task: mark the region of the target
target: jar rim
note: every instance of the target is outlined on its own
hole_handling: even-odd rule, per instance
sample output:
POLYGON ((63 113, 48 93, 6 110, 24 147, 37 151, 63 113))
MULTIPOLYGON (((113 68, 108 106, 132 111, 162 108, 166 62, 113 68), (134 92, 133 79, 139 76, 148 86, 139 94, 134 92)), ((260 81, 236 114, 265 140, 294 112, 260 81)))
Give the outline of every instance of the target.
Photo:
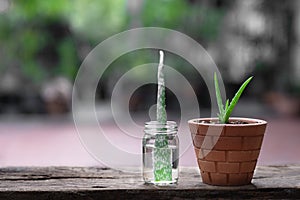
POLYGON ((177 127, 177 123, 174 121, 166 121, 165 123, 157 121, 148 121, 150 122, 145 122, 145 125, 149 125, 147 124, 151 125, 155 124, 160 125, 176 125, 177 127))
POLYGON ((157 121, 150 121, 145 123, 145 127, 144 131, 145 133, 154 134, 176 134, 178 130, 177 125, 178 124, 174 121, 167 121, 166 123, 162 123, 157 121))

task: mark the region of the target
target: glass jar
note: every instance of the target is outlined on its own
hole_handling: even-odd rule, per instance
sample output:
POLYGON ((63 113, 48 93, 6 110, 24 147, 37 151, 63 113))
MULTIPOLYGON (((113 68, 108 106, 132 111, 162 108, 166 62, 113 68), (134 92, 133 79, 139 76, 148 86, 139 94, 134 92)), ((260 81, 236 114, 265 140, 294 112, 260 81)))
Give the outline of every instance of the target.
POLYGON ((143 152, 143 178, 145 183, 149 183, 157 185, 167 185, 177 183, 179 170, 178 166, 179 160, 179 140, 177 135, 177 131, 178 131, 176 122, 172 121, 168 121, 165 123, 160 123, 156 121, 151 121, 145 123, 144 135, 142 144, 143 152))

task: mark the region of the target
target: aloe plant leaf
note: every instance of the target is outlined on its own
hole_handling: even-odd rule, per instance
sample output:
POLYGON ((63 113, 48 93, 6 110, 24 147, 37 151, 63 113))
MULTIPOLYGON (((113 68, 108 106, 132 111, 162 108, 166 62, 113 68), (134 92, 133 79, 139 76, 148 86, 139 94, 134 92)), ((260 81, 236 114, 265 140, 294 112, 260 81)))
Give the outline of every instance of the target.
POLYGON ((219 115, 220 113, 219 118, 220 122, 222 120, 220 119, 224 117, 221 117, 220 116, 224 116, 225 112, 224 107, 222 101, 221 95, 219 87, 219 85, 216 73, 214 73, 214 81, 216 94, 217 102, 219 110, 219 115))
POLYGON ((227 112, 229 104, 229 100, 227 98, 225 106, 225 114, 227 112))
POLYGON ((231 101, 229 105, 227 110, 226 111, 224 119, 225 123, 228 123, 229 118, 232 112, 240 97, 244 90, 251 80, 252 80, 253 76, 250 77, 244 82, 236 93, 232 100, 231 101))

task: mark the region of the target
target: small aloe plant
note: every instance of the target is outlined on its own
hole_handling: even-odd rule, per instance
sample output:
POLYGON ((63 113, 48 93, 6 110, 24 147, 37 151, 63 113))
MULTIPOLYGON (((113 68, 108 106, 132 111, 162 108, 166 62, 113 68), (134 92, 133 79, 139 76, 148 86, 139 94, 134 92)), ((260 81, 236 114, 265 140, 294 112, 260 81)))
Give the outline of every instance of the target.
POLYGON ((225 108, 222 102, 221 94, 220 92, 219 85, 216 73, 214 73, 214 79, 215 87, 217 102, 219 110, 218 116, 219 120, 219 123, 226 124, 224 123, 229 123, 229 118, 240 97, 246 87, 251 80, 252 80, 253 76, 249 77, 241 86, 229 104, 229 102, 228 98, 226 101, 225 106, 225 108))

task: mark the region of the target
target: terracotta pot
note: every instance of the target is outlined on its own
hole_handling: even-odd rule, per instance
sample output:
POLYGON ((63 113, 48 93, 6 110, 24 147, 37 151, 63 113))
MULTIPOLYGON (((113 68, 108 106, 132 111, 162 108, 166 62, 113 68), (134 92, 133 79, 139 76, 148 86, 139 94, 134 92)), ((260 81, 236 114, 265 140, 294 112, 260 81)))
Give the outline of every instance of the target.
POLYGON ((226 186, 241 185, 246 185, 251 183, 256 164, 260 151, 267 123, 266 121, 256 119, 244 118, 230 118, 230 121, 238 121, 245 122, 242 124, 215 124, 209 122, 216 122, 217 118, 200 118, 194 119, 188 121, 193 141, 196 156, 200 170, 202 179, 204 183, 212 185, 226 186))

